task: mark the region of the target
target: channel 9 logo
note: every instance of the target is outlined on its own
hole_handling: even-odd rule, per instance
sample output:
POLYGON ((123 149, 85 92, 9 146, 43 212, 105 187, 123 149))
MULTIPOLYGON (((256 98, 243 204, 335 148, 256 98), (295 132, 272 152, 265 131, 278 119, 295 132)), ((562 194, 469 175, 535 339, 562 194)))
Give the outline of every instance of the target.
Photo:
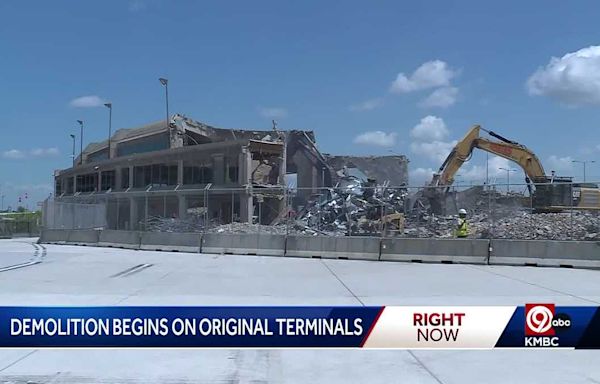
POLYGON ((555 347, 559 346, 558 342, 558 338, 555 333, 568 329, 571 325, 571 319, 565 314, 555 314, 555 304, 525 304, 525 346, 540 347, 555 347))

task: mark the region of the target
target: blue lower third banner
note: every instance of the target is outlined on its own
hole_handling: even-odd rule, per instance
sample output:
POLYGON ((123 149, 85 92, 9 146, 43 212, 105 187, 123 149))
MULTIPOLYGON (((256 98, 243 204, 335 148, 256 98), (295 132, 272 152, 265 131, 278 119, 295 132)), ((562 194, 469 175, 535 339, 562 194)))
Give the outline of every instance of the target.
POLYGON ((199 348, 391 348, 399 349, 438 348, 454 349, 487 348, 600 348, 600 312, 597 307, 562 307, 551 304, 528 304, 524 306, 398 306, 374 307, 147 307, 0 307, 0 348, 67 348, 71 347, 146 348, 190 347, 199 348))

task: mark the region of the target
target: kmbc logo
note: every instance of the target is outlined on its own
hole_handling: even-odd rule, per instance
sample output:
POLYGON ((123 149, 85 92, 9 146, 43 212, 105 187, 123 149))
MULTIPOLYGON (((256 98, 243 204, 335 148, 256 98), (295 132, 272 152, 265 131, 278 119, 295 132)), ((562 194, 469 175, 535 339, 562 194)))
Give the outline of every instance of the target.
POLYGON ((567 314, 555 314, 555 304, 526 304, 525 309, 525 346, 542 347, 547 347, 549 346, 558 347, 558 337, 555 337, 557 332, 568 329, 571 325, 571 320, 567 314))
POLYGON ((555 336, 555 331, 552 326, 552 322, 554 318, 555 310, 555 304, 526 304, 525 309, 525 336, 555 336))

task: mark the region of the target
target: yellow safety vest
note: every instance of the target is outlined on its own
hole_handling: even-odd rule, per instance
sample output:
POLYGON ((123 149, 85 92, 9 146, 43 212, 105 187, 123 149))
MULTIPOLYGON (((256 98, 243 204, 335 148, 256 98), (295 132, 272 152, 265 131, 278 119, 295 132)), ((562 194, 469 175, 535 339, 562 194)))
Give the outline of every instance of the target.
POLYGON ((458 226, 456 230, 456 236, 460 238, 463 238, 468 236, 468 224, 466 219, 460 218, 458 220, 458 226))

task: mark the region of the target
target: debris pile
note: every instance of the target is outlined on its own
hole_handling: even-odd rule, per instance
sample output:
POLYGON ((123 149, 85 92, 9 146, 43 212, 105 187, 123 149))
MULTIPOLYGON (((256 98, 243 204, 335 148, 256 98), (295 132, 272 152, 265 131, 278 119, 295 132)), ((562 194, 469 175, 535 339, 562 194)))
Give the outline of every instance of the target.
POLYGON ((380 234, 386 216, 404 212, 404 203, 407 196, 406 188, 390 187, 386 184, 377 187, 373 179, 369 179, 365 182, 354 176, 343 176, 335 187, 325 190, 324 193, 312 196, 307 205, 299 214, 296 220, 295 228, 307 234, 322 234, 336 236, 354 236, 380 234))
MULTIPOLYGON (((533 214, 525 210, 514 209, 510 211, 494 212, 493 217, 486 213, 475 213, 468 216, 470 238, 492 238, 530 240, 583 240, 596 241, 600 240, 600 216, 596 213, 576 211, 572 212, 550 213, 537 213, 533 214)), ((406 220, 404 237, 433 238, 454 238, 455 216, 432 216, 416 220, 406 220)))
POLYGON ((578 211, 554 213, 533 213, 522 195, 501 195, 495 191, 486 191, 478 187, 455 193, 451 198, 449 215, 434 215, 423 206, 408 210, 408 189, 401 187, 389 187, 386 183, 378 186, 373 179, 363 180, 355 176, 342 176, 337 185, 311 197, 305 207, 297 214, 290 210, 271 225, 263 225, 237 222, 226 224, 211 221, 205 227, 205 212, 203 208, 189 208, 185 219, 154 217, 148 217, 145 230, 165 232, 193 232, 251 234, 276 234, 342 236, 393 236, 415 238, 451 238, 455 237, 456 217, 454 208, 466 208, 468 212, 469 238, 489 238, 535 240, 577 240, 600 241, 600 212, 578 211), (395 227, 390 225, 393 219, 402 224, 395 227), (390 228, 398 229, 392 232, 390 228))
POLYGON ((148 217, 144 223, 145 230, 151 232, 168 232, 183 233, 202 232, 204 229, 204 220, 203 216, 189 215, 185 219, 154 216, 148 217))
POLYGON ((291 231, 287 232, 285 224, 273 225, 265 225, 245 223, 233 222, 234 223, 225 224, 212 227, 207 230, 208 233, 216 233, 239 234, 275 234, 284 235, 287 233, 291 233, 291 231))

